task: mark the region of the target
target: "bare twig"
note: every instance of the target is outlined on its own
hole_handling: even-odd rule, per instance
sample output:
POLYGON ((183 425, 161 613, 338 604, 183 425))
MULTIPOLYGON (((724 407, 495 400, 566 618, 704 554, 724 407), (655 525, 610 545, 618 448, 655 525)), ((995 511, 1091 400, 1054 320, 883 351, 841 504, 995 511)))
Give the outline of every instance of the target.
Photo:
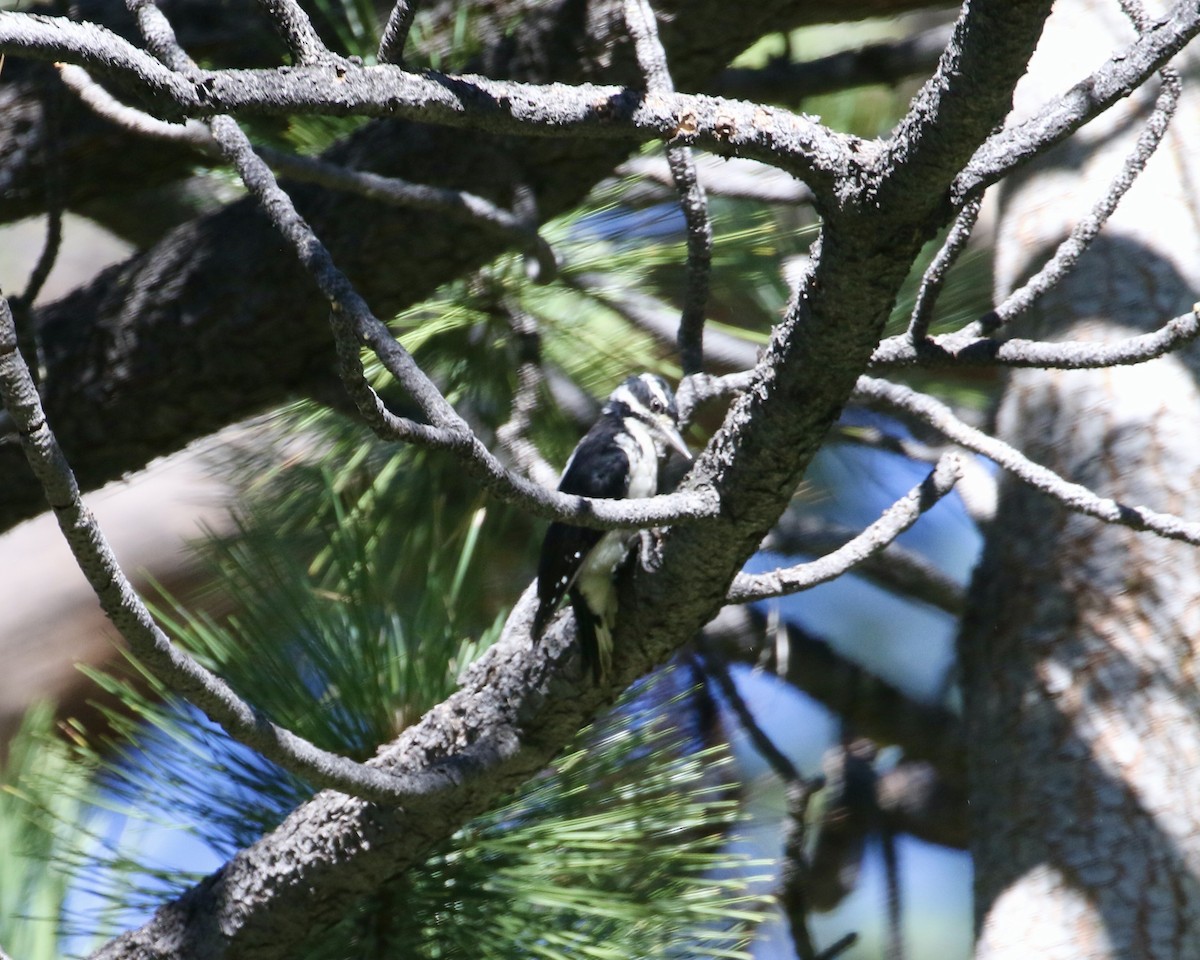
POLYGON ((801 960, 817 960, 818 956, 809 926, 809 919, 813 906, 810 894, 811 882, 811 866, 808 849, 808 810, 812 795, 822 782, 819 778, 808 781, 796 779, 786 784, 787 815, 785 820, 782 862, 777 899, 786 919, 797 957, 801 960))
POLYGON ((1154 332, 1137 335, 1111 344, 1082 341, 1035 341, 1017 338, 1000 340, 989 337, 978 337, 962 331, 914 343, 904 334, 881 341, 870 361, 873 369, 918 365, 957 364, 972 365, 995 364, 1014 367, 1033 367, 1047 369, 1095 369, 1144 363, 1179 349, 1200 335, 1200 303, 1193 310, 1172 319, 1154 332))
POLYGON ((969 240, 979 215, 982 202, 981 195, 968 200, 958 215, 938 253, 923 275, 913 308, 906 336, 915 344, 926 339, 935 304, 944 284, 946 276, 969 240))
POLYGON ((199 69, 179 43, 173 27, 165 15, 157 6, 155 0, 126 0, 126 6, 135 17, 140 31, 148 49, 166 67, 186 77, 194 77, 199 69))
POLYGON ((510 325, 517 343, 517 388, 513 395, 510 418, 497 429, 496 438, 509 453, 518 468, 540 485, 548 487, 555 486, 557 475, 528 436, 532 413, 536 409, 538 396, 543 380, 540 351, 540 337, 535 319, 515 304, 506 304, 505 308, 510 320, 510 325))
MULTIPOLYGON (((246 112, 288 115, 319 113, 395 116, 495 132, 560 137, 596 137, 627 140, 674 140, 722 154, 752 157, 792 172, 804 179, 817 194, 826 195, 852 158, 850 137, 832 132, 815 119, 782 109, 675 92, 653 95, 615 86, 516 83, 477 76, 452 76, 428 70, 414 75, 389 64, 363 66, 349 62, 275 69, 196 71, 182 77, 104 28, 0 10, 0 51, 75 63, 135 80, 163 115, 205 117, 246 112)), ((151 31, 151 49, 162 46, 161 17, 151 31)))
MULTIPOLYGON (((679 323, 677 341, 684 375, 702 372, 704 364, 703 345, 705 315, 708 298, 712 248, 712 229, 705 192, 699 181, 695 162, 689 147, 673 145, 668 141, 666 155, 686 223, 687 277, 682 314, 679 323)), ((633 38, 638 61, 645 78, 648 93, 674 93, 674 87, 658 32, 654 12, 647 0, 625 0, 625 15, 627 26, 633 38)))
POLYGON ((729 374, 719 377, 706 374, 694 374, 683 378, 676 393, 676 397, 680 423, 685 424, 690 422, 697 408, 702 404, 711 400, 726 398, 746 389, 753 383, 755 373, 752 369, 741 373, 729 374))
MULTIPOLYGON (((702 666, 705 675, 714 680, 754 747, 784 784, 808 783, 791 760, 770 738, 762 729, 737 687, 723 658, 706 648, 701 639, 701 650, 704 655, 702 666)), ((815 785, 809 784, 810 790, 815 785)))
POLYGON ((956 179, 952 187, 952 197, 960 200, 976 194, 1063 140, 1145 82, 1152 74, 1160 69, 1200 32, 1200 6, 1182 1, 1167 16, 1153 24, 1131 44, 1113 54, 1107 63, 1063 94, 1048 102, 1036 115, 1021 123, 1002 130, 987 139, 956 179))
POLYGON ((942 456, 933 471, 904 497, 885 511, 882 516, 851 541, 818 560, 763 574, 739 574, 730 586, 727 602, 742 603, 795 593, 836 578, 867 558, 883 550, 952 489, 962 474, 961 458, 956 454, 950 453, 942 456))
POLYGON ((321 40, 307 14, 295 0, 259 0, 260 4, 269 15, 288 47, 295 63, 308 65, 335 58, 321 40))
POLYGON ((380 63, 401 64, 403 59, 403 52, 416 10, 416 0, 396 0, 384 28, 380 41, 377 58, 380 63))
MULTIPOLYGON (((922 602, 956 616, 963 611, 965 600, 963 588, 922 556, 893 542, 881 552, 868 557, 853 569, 853 573, 881 588, 902 595, 907 599, 922 602)), ((837 550, 858 536, 858 531, 832 526, 810 518, 785 515, 768 536, 764 544, 765 549, 783 553, 821 555, 837 550)))
POLYGON ((1029 460, 1008 444, 969 426, 956 417, 949 407, 930 397, 903 386, 865 376, 857 381, 855 396, 861 400, 897 409, 918 417, 959 445, 988 457, 1021 480, 1057 500, 1070 510, 1134 530, 1152 532, 1163 537, 1200 545, 1200 524, 1138 506, 1130 506, 1100 496, 1082 485, 1069 482, 1053 471, 1029 460))
POLYGON ((414 803, 452 784, 453 770, 398 777, 323 750, 274 723, 188 655, 174 647, 153 620, 125 576, 81 495, 71 470, 47 422, 34 383, 16 345, 16 334, 7 300, 0 298, 0 397, 18 429, 25 456, 42 486, 75 559, 95 592, 104 611, 141 661, 171 688, 207 714, 234 737, 309 782, 380 802, 414 803))
POLYGON ((519 503, 536 515, 602 528, 629 526, 646 527, 715 515, 718 506, 715 491, 666 494, 643 500, 607 500, 571 496, 552 491, 506 469, 489 451, 385 325, 375 317, 351 283, 333 262, 330 254, 296 210, 288 194, 280 188, 269 169, 231 118, 219 117, 211 121, 214 136, 278 230, 294 248, 300 260, 331 303, 331 318, 343 381, 368 424, 383 438, 411 442, 454 453, 480 482, 499 497, 519 503), (370 348, 431 421, 425 424, 394 416, 366 381, 359 355, 360 343, 370 348))
MULTIPOLYGON (((402 179, 354 170, 320 159, 299 156, 260 144, 254 149, 271 167, 290 178, 356 194, 398 206, 435 210, 462 217, 508 237, 535 258, 539 283, 553 278, 557 269, 555 254, 533 226, 484 198, 469 192, 412 183, 402 179)), ((96 113, 136 134, 185 144, 214 159, 222 159, 223 155, 207 124, 197 120, 188 120, 181 124, 164 121, 122 103, 92 79, 84 68, 60 63, 60 74, 65 84, 96 113)))
POLYGON ((191 119, 178 123, 163 120, 123 103, 92 78, 87 69, 73 64, 60 63, 56 65, 63 83, 96 114, 137 135, 183 144, 212 157, 219 157, 219 150, 205 122, 191 119))
POLYGON ((354 170, 316 158, 303 157, 266 147, 257 147, 257 152, 274 168, 291 178, 357 194, 394 205, 445 212, 470 221, 510 238, 533 258, 537 266, 534 277, 537 282, 545 283, 554 279, 558 266, 554 252, 532 224, 482 197, 466 191, 414 183, 393 177, 385 177, 371 172, 354 170))
POLYGON ((880 836, 885 876, 887 924, 887 939, 885 947, 885 960, 903 960, 905 956, 902 917, 902 896, 899 872, 899 854, 896 841, 896 832, 883 822, 880 831, 880 836))
POLYGON ((857 942, 858 934, 854 932, 850 932, 840 938, 823 951, 817 956, 816 960, 835 960, 844 953, 857 942))
POLYGON ((1040 270, 974 326, 964 330, 968 334, 988 333, 1026 312, 1048 290, 1054 287, 1075 266, 1134 183, 1161 142, 1174 115, 1182 88, 1180 77, 1174 69, 1168 67, 1161 70, 1162 88, 1133 149, 1105 193, 1086 217, 1079 221, 1040 270))
POLYGON ((59 123, 61 91, 53 91, 46 97, 43 122, 49 128, 42 137, 45 171, 46 231, 42 248, 25 287, 20 296, 13 298, 11 306, 17 328, 19 350, 29 359, 30 372, 36 385, 41 382, 44 360, 41 338, 36 328, 32 314, 34 303, 42 290, 59 256, 62 238, 63 207, 62 170, 59 155, 60 136, 59 123))

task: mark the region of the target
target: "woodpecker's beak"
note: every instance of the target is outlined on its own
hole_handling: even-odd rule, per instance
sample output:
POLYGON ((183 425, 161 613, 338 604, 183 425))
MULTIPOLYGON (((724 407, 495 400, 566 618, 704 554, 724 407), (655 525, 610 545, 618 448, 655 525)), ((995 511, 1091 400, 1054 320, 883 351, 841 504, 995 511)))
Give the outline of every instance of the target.
POLYGON ((663 438, 687 460, 691 461, 693 457, 678 429, 668 418, 656 418, 656 424, 663 438))

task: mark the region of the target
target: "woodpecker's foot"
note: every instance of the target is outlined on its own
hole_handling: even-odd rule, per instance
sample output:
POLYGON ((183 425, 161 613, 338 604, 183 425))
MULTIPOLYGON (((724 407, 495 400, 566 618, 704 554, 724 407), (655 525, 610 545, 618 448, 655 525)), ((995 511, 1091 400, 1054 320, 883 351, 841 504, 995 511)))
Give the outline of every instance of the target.
POLYGON ((663 553, 663 540, 662 531, 658 529, 639 530, 639 545, 638 556, 641 566, 649 572, 661 568, 663 553))

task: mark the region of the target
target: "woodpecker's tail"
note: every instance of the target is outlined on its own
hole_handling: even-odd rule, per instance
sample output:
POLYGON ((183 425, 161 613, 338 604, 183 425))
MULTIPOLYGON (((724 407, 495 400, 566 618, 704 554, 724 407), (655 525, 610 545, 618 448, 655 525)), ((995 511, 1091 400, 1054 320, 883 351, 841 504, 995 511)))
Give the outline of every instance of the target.
POLYGON ((554 612, 554 607, 539 602, 538 608, 535 613, 532 626, 532 640, 535 645, 539 642, 554 612))
POLYGON ((609 615, 598 616, 590 607, 582 594, 572 590, 571 603, 575 618, 576 632, 580 647, 582 667, 586 673, 590 668, 594 681, 598 683, 607 675, 611 668, 613 649, 613 617, 609 615))

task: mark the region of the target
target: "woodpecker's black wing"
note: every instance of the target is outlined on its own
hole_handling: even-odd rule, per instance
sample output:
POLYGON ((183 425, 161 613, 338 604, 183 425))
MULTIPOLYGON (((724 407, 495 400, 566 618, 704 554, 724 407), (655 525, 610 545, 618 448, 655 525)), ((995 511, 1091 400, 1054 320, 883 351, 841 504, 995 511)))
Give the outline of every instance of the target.
MULTIPOLYGON (((615 441, 622 427, 618 417, 604 417, 593 426, 580 442, 568 463, 558 488, 563 493, 599 498, 621 499, 628 493, 630 467, 627 455, 615 441)), ((605 531, 553 522, 547 530, 539 560, 538 577, 539 606, 534 619, 533 638, 538 639, 572 586, 588 553, 602 538, 605 531)))

